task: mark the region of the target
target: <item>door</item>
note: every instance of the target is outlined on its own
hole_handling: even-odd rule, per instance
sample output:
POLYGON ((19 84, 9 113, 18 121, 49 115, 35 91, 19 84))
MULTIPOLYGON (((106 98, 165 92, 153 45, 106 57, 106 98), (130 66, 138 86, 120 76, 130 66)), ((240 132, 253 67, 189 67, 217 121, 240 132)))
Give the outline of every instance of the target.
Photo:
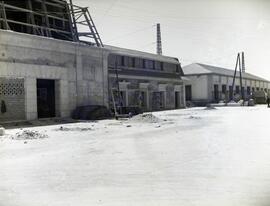
POLYGON ((180 107, 179 100, 180 102, 180 96, 178 91, 175 91, 175 107, 176 109, 180 107))
POLYGON ((219 101, 219 90, 218 85, 215 84, 214 87, 214 101, 217 102, 219 101))
POLYGON ((53 80, 41 79, 37 79, 37 104, 38 118, 46 118, 55 117, 55 81, 53 80))
POLYGON ((190 85, 186 85, 185 87, 186 93, 185 91, 186 95, 186 101, 192 101, 192 86, 190 85))

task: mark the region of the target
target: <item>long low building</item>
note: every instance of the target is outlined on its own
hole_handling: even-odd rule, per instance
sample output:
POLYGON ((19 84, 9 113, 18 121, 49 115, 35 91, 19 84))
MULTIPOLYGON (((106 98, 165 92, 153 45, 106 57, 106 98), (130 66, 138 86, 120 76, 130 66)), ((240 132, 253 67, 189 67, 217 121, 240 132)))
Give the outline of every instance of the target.
MULTIPOLYGON (((234 70, 227 69, 219 67, 203 64, 198 63, 194 63, 183 67, 184 75, 190 80, 185 84, 186 96, 186 101, 192 102, 196 105, 204 105, 208 103, 223 101, 228 101, 233 99, 238 98, 241 93, 240 80, 240 75, 238 71, 236 74, 235 85, 233 89, 232 87, 234 74, 234 70)), ((244 92, 244 98, 248 99, 255 91, 262 91, 269 92, 270 86, 270 82, 265 79, 249 73, 244 72, 246 73, 242 73, 242 89, 244 92)))
POLYGON ((177 58, 170 57, 137 51, 115 47, 108 46, 105 48, 109 49, 108 65, 109 73, 109 86, 113 92, 109 92, 110 96, 110 105, 112 105, 112 95, 117 96, 120 90, 120 94, 121 101, 122 106, 137 107, 141 108, 144 111, 152 111, 168 109, 176 109, 185 107, 185 101, 183 71, 177 58))

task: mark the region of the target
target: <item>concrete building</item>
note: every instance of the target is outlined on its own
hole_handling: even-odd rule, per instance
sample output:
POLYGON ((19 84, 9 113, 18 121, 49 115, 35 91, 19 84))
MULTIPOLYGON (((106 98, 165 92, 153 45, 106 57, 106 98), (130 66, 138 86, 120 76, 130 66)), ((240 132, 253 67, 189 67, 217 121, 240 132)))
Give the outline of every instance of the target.
MULTIPOLYGON (((239 98, 241 91, 240 84, 239 71, 236 75, 235 85, 232 89, 234 70, 227 69, 198 63, 194 63, 183 67, 184 74, 189 80, 185 86, 186 94, 186 101, 190 101, 197 105, 204 105, 208 103, 223 101, 227 101, 235 98, 239 98)), ((268 92, 270 88, 270 81, 246 72, 242 74, 242 85, 244 92, 244 98, 249 98, 253 91, 262 91, 268 92)))
POLYGON ((109 86, 112 91, 110 93, 110 103, 112 106, 112 93, 115 97, 120 96, 121 101, 120 101, 123 106, 135 107, 139 107, 144 111, 154 111, 158 110, 182 108, 185 107, 184 88, 183 72, 178 59, 164 56, 131 50, 108 46, 105 48, 109 49, 108 65, 109 73, 109 86), (119 86, 120 95, 117 95, 118 91, 119 86))
POLYGON ((3 102, 8 110, 4 113, 0 113, 0 121, 27 120, 49 117, 69 117, 71 113, 77 106, 88 105, 103 105, 108 106, 108 76, 107 63, 108 51, 103 48, 92 47, 78 43, 19 33, 0 30, 0 103, 3 102))
MULTIPOLYGON (((113 95, 119 87, 124 105, 141 107, 145 111, 180 108, 185 106, 183 76, 178 60, 174 58, 108 46, 104 47, 98 34, 95 43, 80 41, 78 31, 74 29, 76 23, 72 21, 72 16, 69 12, 71 8, 65 0, 48 0, 10 1, 0 1, 0 122, 23 120, 34 120, 38 118, 69 117, 76 107, 88 105, 101 105, 112 108, 111 100, 113 95), (117 82, 116 80, 115 65, 117 69, 117 82)), ((85 8, 76 7, 76 11, 85 12, 85 8)), ((90 33, 82 32, 89 37, 90 33)), ((79 21, 85 25, 87 21, 79 21)))

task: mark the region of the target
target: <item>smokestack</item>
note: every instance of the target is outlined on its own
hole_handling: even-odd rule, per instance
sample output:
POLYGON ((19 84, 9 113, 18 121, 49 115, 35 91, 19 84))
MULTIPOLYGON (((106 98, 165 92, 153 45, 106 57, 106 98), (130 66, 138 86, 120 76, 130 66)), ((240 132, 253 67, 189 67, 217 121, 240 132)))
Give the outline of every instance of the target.
POLYGON ((161 34, 160 23, 158 23, 157 26, 157 53, 158 55, 162 55, 162 49, 161 34))
POLYGON ((245 65, 244 52, 242 52, 242 72, 245 73, 245 65))

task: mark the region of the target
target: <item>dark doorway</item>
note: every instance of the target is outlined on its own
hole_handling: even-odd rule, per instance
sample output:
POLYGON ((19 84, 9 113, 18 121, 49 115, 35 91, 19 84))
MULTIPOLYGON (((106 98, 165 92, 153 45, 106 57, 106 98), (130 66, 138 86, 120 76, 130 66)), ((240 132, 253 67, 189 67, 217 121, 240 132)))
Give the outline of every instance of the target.
POLYGON ((231 86, 229 86, 229 100, 233 100, 233 87, 231 86))
POLYGON ((175 94, 175 108, 179 108, 180 106, 179 102, 180 96, 178 91, 176 91, 175 94))
POLYGON ((215 83, 214 88, 214 101, 217 102, 219 101, 219 85, 216 85, 215 83))
POLYGON ((55 117, 55 81, 53 80, 41 79, 37 79, 37 104, 38 118, 46 118, 55 117))
POLYGON ((186 101, 192 101, 192 86, 190 85, 186 85, 185 88, 186 97, 186 101))

